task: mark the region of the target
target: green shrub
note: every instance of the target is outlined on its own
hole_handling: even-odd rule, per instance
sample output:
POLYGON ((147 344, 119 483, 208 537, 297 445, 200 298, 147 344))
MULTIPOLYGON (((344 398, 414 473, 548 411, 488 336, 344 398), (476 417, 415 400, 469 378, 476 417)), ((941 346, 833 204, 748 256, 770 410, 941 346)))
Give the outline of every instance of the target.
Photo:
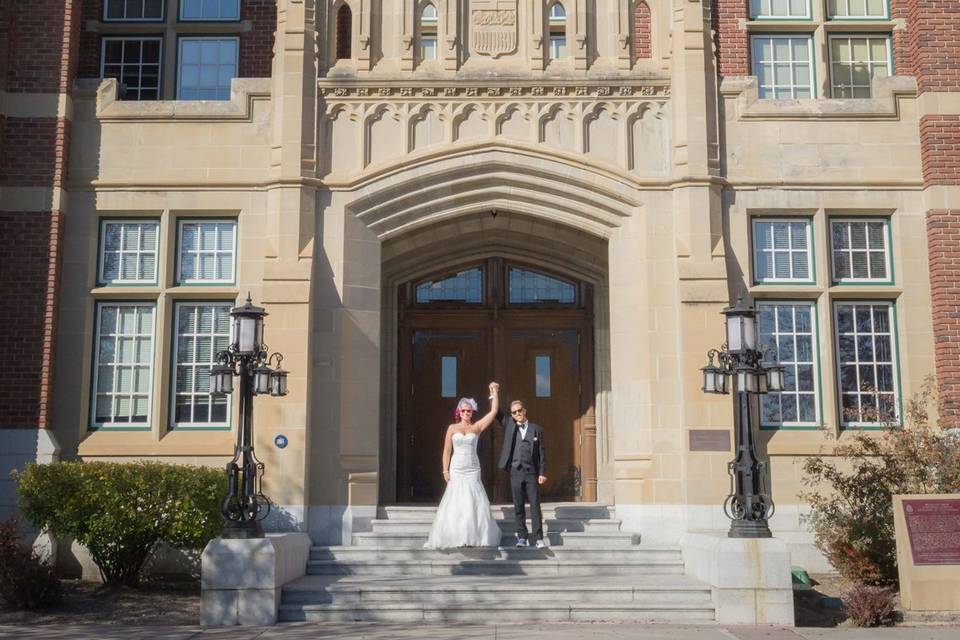
POLYGON ((15 609, 35 609, 60 603, 62 596, 61 585, 51 566, 43 563, 31 546, 21 543, 15 519, 0 522, 0 597, 15 609))
POLYGON ((48 531, 56 537, 71 537, 88 549, 106 584, 113 586, 137 584, 144 564, 157 544, 163 542, 180 549, 202 549, 208 541, 220 534, 223 522, 219 507, 226 493, 225 473, 216 469, 149 462, 126 463, 90 462, 64 462, 54 464, 30 465, 16 476, 22 513, 39 529, 48 531))
POLYGON ((816 544, 839 573, 852 582, 880 586, 895 586, 898 581, 892 499, 893 494, 960 493, 960 439, 955 432, 942 430, 929 424, 925 410, 933 401, 929 388, 908 406, 906 427, 889 426, 878 432, 846 432, 830 456, 810 456, 803 464, 806 489, 800 497, 809 503, 811 511, 806 520, 811 524, 816 544))

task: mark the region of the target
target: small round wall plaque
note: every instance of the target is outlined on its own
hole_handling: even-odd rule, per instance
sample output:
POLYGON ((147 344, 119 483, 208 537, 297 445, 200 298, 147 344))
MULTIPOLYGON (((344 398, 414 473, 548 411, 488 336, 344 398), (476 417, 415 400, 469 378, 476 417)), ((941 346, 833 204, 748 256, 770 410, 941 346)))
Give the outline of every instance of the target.
POLYGON ((284 449, 288 445, 288 441, 287 437, 281 434, 279 434, 275 437, 274 442, 275 446, 280 449, 284 449))

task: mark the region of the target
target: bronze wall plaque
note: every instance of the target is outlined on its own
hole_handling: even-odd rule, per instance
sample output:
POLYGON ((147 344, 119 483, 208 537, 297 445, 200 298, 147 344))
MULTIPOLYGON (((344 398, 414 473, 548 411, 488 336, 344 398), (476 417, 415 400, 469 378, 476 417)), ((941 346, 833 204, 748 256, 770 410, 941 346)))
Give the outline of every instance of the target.
POLYGON ((949 565, 960 564, 960 498, 954 499, 903 499, 903 508, 910 547, 915 565, 949 565))
POLYGON ((730 452, 730 432, 727 430, 715 429, 691 429, 689 432, 689 450, 692 452, 730 452))

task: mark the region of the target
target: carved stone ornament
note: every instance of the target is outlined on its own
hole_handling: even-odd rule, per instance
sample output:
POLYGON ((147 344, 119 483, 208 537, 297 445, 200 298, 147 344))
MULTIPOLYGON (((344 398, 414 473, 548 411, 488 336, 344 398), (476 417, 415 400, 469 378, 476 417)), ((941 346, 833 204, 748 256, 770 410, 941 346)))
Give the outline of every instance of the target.
POLYGON ((475 52, 480 55, 490 56, 494 58, 517 51, 518 37, 517 0, 475 0, 471 4, 470 29, 470 38, 475 52))

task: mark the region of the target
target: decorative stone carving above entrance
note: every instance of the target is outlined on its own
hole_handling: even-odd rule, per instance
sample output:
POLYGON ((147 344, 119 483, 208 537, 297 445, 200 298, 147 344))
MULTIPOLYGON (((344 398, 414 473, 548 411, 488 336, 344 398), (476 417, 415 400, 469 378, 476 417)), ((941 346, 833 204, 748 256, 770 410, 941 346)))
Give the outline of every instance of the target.
POLYGON ((471 4, 470 25, 470 40, 474 53, 495 58, 515 52, 517 48, 518 36, 517 0, 472 0, 471 4))

